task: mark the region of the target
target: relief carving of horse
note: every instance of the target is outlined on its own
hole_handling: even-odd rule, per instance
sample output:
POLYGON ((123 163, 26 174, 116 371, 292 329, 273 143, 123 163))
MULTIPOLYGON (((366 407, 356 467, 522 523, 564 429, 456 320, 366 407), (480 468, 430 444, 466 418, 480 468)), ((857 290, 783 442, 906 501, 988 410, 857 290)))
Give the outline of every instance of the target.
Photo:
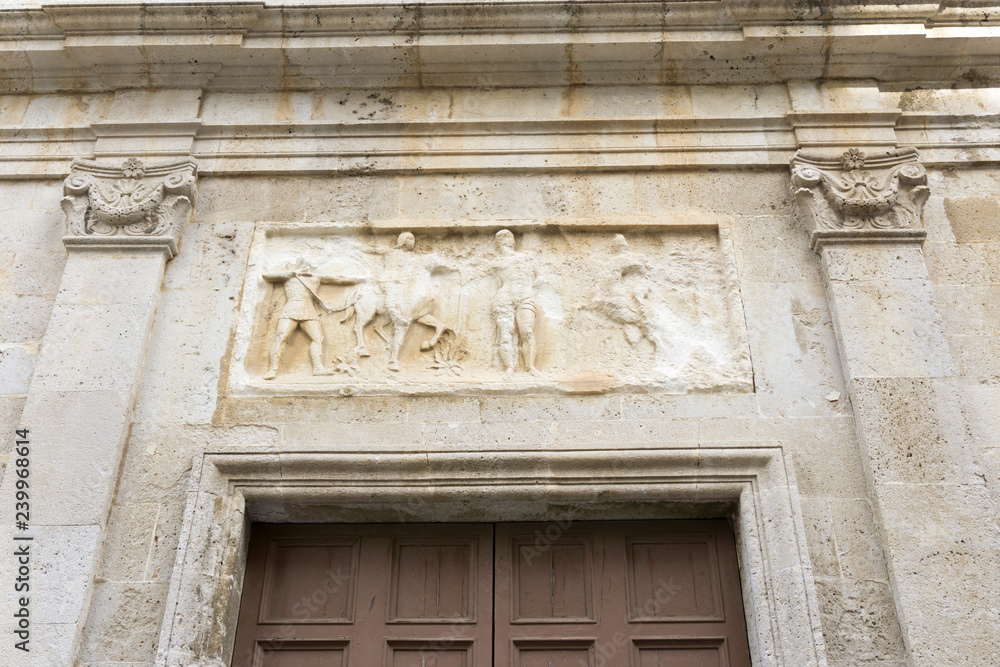
POLYGON ((437 344, 441 336, 451 329, 437 319, 433 312, 438 308, 438 298, 432 294, 414 294, 395 284, 381 285, 375 282, 365 282, 359 284, 348 293, 344 307, 334 310, 345 312, 340 322, 345 323, 353 318, 356 344, 352 351, 362 358, 372 355, 366 343, 364 331, 368 325, 372 325, 374 330, 389 346, 390 356, 387 368, 394 371, 400 371, 398 356, 407 332, 414 322, 433 328, 433 336, 421 342, 421 350, 429 350, 437 344), (389 333, 382 328, 381 324, 388 324, 389 333))

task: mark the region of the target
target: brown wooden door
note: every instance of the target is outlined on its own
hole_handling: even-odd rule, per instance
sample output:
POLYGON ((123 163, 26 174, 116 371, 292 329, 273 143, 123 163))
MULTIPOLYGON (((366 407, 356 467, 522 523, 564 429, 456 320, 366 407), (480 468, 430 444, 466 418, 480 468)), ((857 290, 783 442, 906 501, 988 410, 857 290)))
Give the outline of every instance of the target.
POLYGON ((408 525, 254 525, 251 540, 233 663, 237 667, 492 667, 493 564, 492 525, 408 525))
POLYGON ((733 534, 726 521, 644 521, 640 522, 599 522, 498 524, 496 529, 495 612, 495 667, 750 667, 750 661, 733 534))
POLYGON ((627 522, 395 525, 255 525, 252 532, 233 665, 241 667, 750 667, 733 534, 726 521, 638 521, 627 522))

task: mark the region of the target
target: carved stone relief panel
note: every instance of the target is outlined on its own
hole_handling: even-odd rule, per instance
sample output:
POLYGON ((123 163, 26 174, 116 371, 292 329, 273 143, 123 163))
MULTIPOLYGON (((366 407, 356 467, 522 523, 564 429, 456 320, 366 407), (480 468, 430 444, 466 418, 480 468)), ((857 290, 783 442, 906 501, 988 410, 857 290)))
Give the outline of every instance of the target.
POLYGON ((247 274, 241 318, 230 373, 230 388, 238 393, 422 394, 499 392, 712 391, 751 391, 753 382, 743 316, 728 235, 714 224, 676 229, 649 227, 604 231, 524 225, 507 228, 396 228, 384 231, 330 225, 275 227, 258 232, 247 274))

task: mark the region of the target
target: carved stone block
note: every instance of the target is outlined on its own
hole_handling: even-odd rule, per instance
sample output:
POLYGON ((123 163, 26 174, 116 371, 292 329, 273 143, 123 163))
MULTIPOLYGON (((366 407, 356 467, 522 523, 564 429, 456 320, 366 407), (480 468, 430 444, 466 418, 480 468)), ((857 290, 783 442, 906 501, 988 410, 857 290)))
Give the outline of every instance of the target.
POLYGON ((436 394, 643 391, 752 391, 752 378, 747 340, 729 238, 714 225, 694 230, 638 229, 624 233, 531 227, 521 231, 468 228, 372 231, 333 225, 324 230, 276 227, 259 234, 252 252, 229 384, 238 393, 436 394))
POLYGON ((64 196, 61 203, 67 219, 67 235, 62 239, 67 246, 102 247, 162 247, 169 259, 176 255, 178 243, 191 214, 197 165, 192 159, 148 167, 136 158, 127 158, 119 168, 107 167, 88 161, 74 161, 70 175, 64 183, 64 196))
POLYGON ((922 227, 923 207, 929 195, 925 170, 917 161, 917 151, 912 148, 902 149, 871 157, 857 148, 851 148, 835 160, 798 151, 792 159, 792 179, 796 199, 802 219, 811 236, 811 246, 817 250, 825 242, 877 241, 882 240, 922 242, 926 235, 922 227))

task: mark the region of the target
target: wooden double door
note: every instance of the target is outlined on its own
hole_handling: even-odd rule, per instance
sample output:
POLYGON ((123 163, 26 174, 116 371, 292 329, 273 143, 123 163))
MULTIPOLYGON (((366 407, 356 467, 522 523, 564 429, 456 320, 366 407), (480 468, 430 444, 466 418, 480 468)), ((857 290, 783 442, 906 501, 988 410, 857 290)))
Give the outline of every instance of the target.
POLYGON ((284 525, 258 524, 253 526, 233 663, 233 667, 749 667, 750 663, 733 533, 726 521, 644 521, 465 524, 284 525))

